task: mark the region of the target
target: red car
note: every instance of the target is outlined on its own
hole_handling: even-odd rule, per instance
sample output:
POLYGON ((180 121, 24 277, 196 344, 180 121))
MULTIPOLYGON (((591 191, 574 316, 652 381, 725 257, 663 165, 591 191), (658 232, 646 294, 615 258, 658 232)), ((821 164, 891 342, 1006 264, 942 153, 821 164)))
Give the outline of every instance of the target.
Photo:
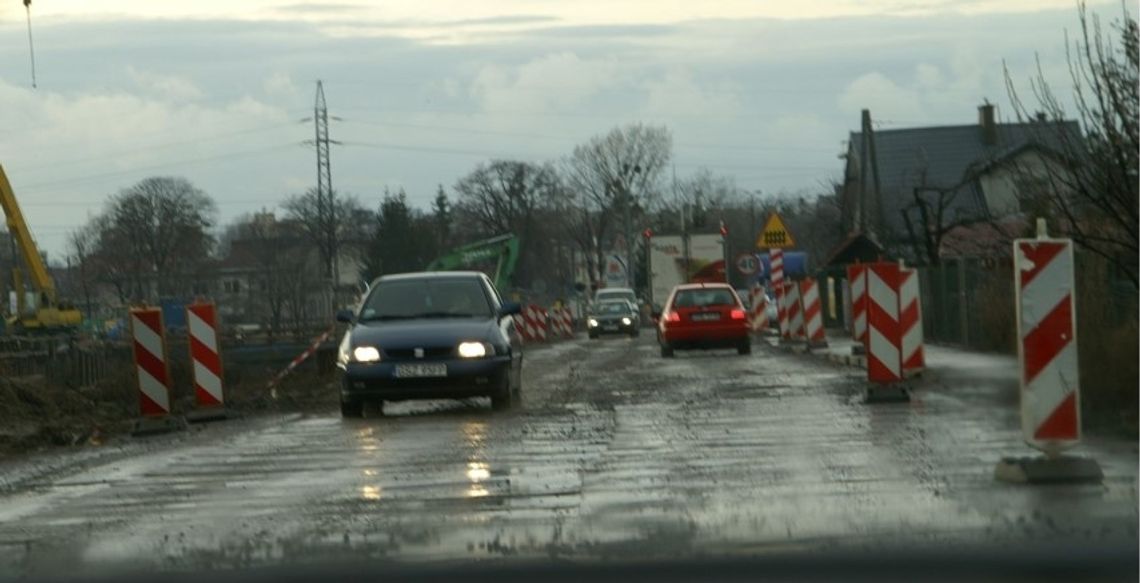
POLYGON ((658 338, 662 357, 672 357, 675 349, 736 348, 740 355, 751 354, 751 343, 746 311, 738 295, 729 285, 717 283, 681 284, 673 289, 661 313, 657 315, 658 338))

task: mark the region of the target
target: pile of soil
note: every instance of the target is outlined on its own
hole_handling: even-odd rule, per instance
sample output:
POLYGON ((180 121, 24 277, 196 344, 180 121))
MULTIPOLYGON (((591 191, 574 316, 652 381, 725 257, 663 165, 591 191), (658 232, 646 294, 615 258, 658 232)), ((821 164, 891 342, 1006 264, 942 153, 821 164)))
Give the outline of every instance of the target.
MULTIPOLYGON (((0 457, 39 450, 47 447, 101 445, 108 437, 128 433, 138 414, 138 397, 132 375, 117 375, 90 387, 74 388, 52 385, 42 375, 11 377, 0 374, 0 457)), ((267 387, 271 374, 227 375, 225 391, 226 408, 245 415, 255 415, 261 412, 322 412, 335 410, 338 400, 335 379, 329 374, 318 374, 316 370, 299 370, 286 378, 271 392, 267 387)), ((175 385, 172 397, 174 415, 182 415, 194 409, 194 397, 187 379, 180 379, 179 371, 172 371, 175 385)))

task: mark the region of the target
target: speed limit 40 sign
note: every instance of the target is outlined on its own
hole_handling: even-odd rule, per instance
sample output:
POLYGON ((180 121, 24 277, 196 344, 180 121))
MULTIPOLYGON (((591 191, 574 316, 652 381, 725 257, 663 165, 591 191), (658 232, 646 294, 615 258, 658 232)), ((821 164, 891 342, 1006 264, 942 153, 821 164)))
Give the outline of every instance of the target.
POLYGON ((754 275, 760 271, 760 261, 756 256, 750 253, 741 253, 737 255, 735 262, 736 269, 743 275, 748 276, 754 275))

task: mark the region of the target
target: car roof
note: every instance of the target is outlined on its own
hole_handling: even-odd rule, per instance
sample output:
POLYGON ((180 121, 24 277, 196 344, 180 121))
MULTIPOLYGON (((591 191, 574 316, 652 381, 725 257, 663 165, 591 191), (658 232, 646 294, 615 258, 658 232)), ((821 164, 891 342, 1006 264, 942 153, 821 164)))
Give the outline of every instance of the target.
POLYGON ((732 290, 733 288, 726 283, 689 283, 687 284, 680 284, 673 289, 678 290, 707 289, 727 289, 732 290))
POLYGON ((376 279, 375 282, 421 279, 457 279, 478 278, 487 277, 482 272, 474 271, 425 271, 423 272, 414 272, 384 275, 376 279))

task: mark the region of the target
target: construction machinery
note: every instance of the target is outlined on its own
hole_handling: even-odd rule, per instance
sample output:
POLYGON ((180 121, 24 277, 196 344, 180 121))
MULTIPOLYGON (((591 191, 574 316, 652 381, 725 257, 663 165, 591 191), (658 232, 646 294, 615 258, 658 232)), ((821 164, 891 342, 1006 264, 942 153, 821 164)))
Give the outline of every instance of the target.
POLYGON ((505 234, 457 248, 435 259, 426 267, 426 271, 447 271, 463 269, 483 270, 494 262, 494 273, 488 273, 493 279, 496 286, 500 291, 504 291, 510 283, 519 255, 519 240, 514 234, 505 234))
POLYGON ((60 302, 54 282, 35 244, 11 186, 2 166, 0 166, 0 206, 5 214, 7 227, 14 246, 18 250, 19 258, 13 257, 12 281, 16 300, 15 312, 5 319, 5 329, 14 332, 58 332, 75 330, 82 324, 82 316, 78 309, 60 302), (30 305, 25 289, 24 273, 20 266, 21 260, 28 273, 28 279, 34 291, 34 299, 30 305))

